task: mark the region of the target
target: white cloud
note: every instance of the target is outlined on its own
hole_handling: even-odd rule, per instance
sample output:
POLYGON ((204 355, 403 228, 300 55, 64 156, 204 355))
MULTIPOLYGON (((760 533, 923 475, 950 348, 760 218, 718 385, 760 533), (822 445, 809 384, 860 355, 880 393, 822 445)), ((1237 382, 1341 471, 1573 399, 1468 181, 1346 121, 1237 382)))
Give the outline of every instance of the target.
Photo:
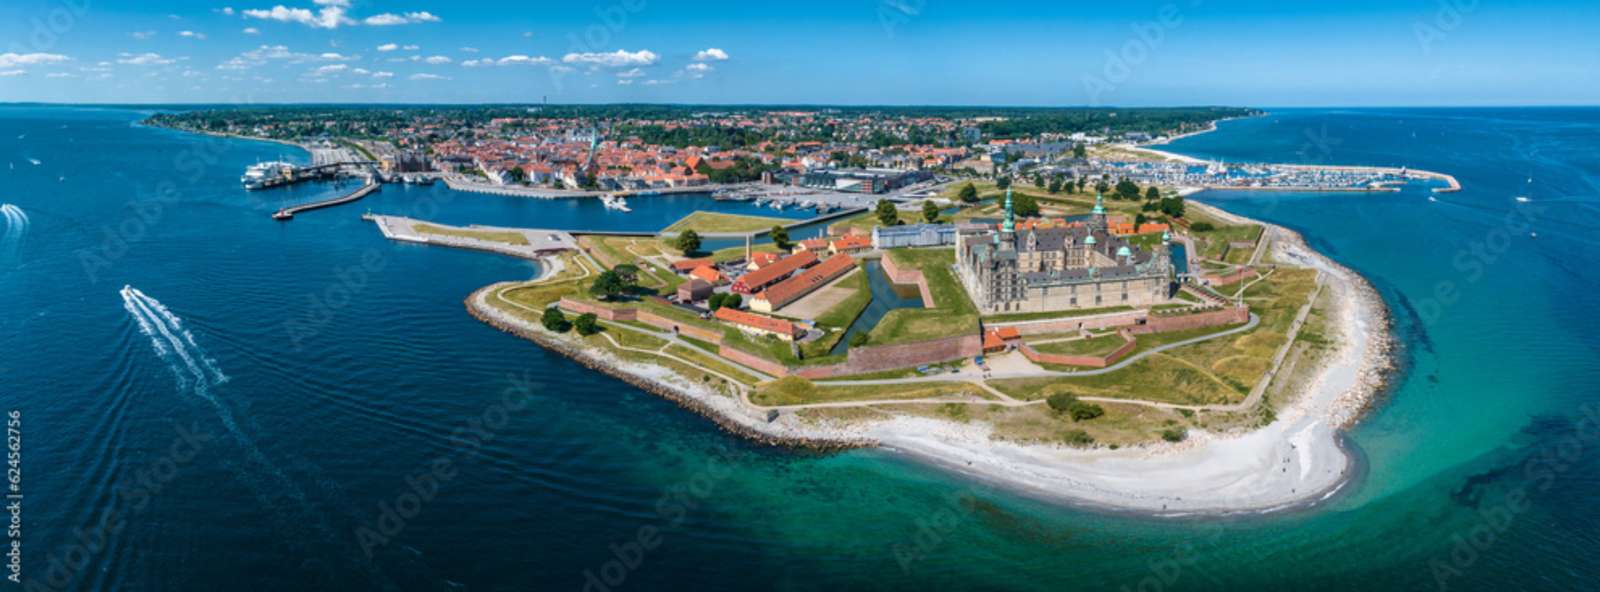
POLYGON ((71 60, 67 56, 58 54, 40 53, 19 54, 15 53, 0 53, 0 68, 12 68, 16 66, 39 65, 59 63, 71 60))
POLYGON ((26 70, 19 69, 10 70, 0 71, 0 77, 11 77, 20 76, 26 74, 26 70))
POLYGON ((179 37, 196 39, 197 40, 204 40, 207 38, 205 34, 187 30, 178 32, 179 37))
POLYGON ((717 48, 710 48, 697 52, 694 57, 694 60, 699 62, 714 61, 721 61, 728 60, 729 56, 724 50, 717 48))
POLYGON ((409 12, 402 14, 384 13, 368 17, 363 20, 364 24, 372 26, 391 26, 432 22, 438 22, 442 20, 437 16, 425 11, 419 12, 409 12))
POLYGON ((401 49, 408 51, 415 51, 421 48, 419 45, 411 44, 409 45, 404 45, 401 49))
POLYGON ((452 59, 446 56, 438 55, 434 55, 421 60, 428 64, 439 65, 453 63, 452 59))
POLYGON ((642 77, 645 73, 641 68, 634 68, 632 69, 616 73, 617 78, 628 79, 642 77))
POLYGON ((145 31, 136 31, 129 34, 131 37, 137 40, 147 40, 154 37, 157 33, 151 30, 147 30, 145 31))
POLYGON ((252 27, 248 27, 240 31, 246 35, 259 35, 260 33, 259 29, 252 27))
POLYGON ((372 77, 376 79, 382 79, 393 78, 395 74, 393 72, 383 71, 373 72, 372 77))
POLYGON ((220 12, 225 15, 231 16, 235 14, 235 10, 231 7, 225 7, 221 9, 220 8, 220 12))
POLYGON ((713 70, 713 67, 705 63, 692 63, 684 68, 685 73, 691 78, 698 79, 703 77, 708 73, 713 70))
POLYGON ((315 12, 304 8, 289 8, 282 5, 277 5, 270 9, 249 9, 242 12, 245 17, 258 19, 301 24, 317 28, 332 29, 347 25, 352 25, 356 22, 344 15, 350 3, 345 0, 314 0, 320 9, 315 12))
POLYGON ((491 61, 499 66, 521 65, 548 65, 553 63, 552 59, 542 56, 510 55, 496 60, 484 60, 480 63, 486 65, 491 61))
POLYGON ((355 59, 354 57, 331 52, 319 54, 318 59, 329 61, 349 61, 355 59))
POLYGON ((300 63, 322 61, 330 61, 341 62, 354 60, 357 56, 346 56, 341 54, 329 52, 315 55, 290 51, 285 45, 260 45, 256 49, 245 52, 218 65, 216 69, 225 70, 243 70, 263 65, 272 60, 284 60, 290 63, 300 63))
POLYGON ((322 66, 313 71, 311 75, 318 76, 327 76, 341 73, 348 69, 348 66, 344 64, 333 64, 322 66))
POLYGON ((170 58, 165 58, 159 54, 151 52, 137 54, 121 53, 116 61, 118 64, 143 66, 150 65, 167 65, 175 63, 178 60, 170 58))
POLYGON ((429 80, 449 80, 449 77, 426 73, 418 73, 410 76, 409 79, 414 81, 429 80))
POLYGON ((635 53, 620 49, 614 52, 604 53, 570 53, 565 55, 561 61, 570 64, 585 64, 594 66, 615 67, 642 66, 652 65, 658 61, 659 56, 648 50, 640 50, 635 53))
POLYGON ((465 53, 478 53, 479 49, 475 47, 462 47, 458 49, 465 53))
POLYGON ((76 78, 79 76, 71 73, 61 72, 53 72, 46 75, 47 78, 76 78))
POLYGON ((377 47, 376 50, 380 52, 390 52, 399 49, 398 45, 394 43, 387 43, 377 47))
POLYGON ((619 85, 628 86, 633 84, 634 80, 630 78, 622 78, 615 81, 619 85))

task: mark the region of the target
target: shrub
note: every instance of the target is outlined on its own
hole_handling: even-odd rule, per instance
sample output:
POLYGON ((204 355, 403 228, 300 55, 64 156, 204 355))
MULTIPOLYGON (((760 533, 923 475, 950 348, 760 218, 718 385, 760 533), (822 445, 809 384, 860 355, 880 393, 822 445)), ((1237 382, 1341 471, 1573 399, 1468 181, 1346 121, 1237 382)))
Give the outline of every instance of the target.
POLYGON ((1093 445, 1095 442, 1094 438, 1085 431, 1080 429, 1073 429, 1064 433, 1063 437, 1067 444, 1076 447, 1087 447, 1093 445))
POLYGON ((1178 427, 1174 428, 1170 428, 1162 431, 1161 434, 1162 439, 1169 442, 1183 442, 1187 437, 1187 429, 1182 427, 1178 427))
POLYGON ((592 313, 585 313, 578 316, 573 322, 573 326, 580 335, 587 336, 597 333, 601 330, 601 326, 598 324, 596 315, 592 313))
POLYGON ((868 332, 859 332, 849 338, 848 345, 851 347, 858 347, 866 345, 869 339, 868 332))
POLYGON ((558 308, 552 307, 546 309, 541 320, 542 325, 548 330, 558 333, 564 333, 571 328, 571 324, 564 315, 558 308))
POLYGON ((1046 401, 1048 406, 1054 411, 1060 413, 1069 411, 1073 405, 1078 403, 1076 396, 1069 393, 1057 393, 1049 396, 1046 401))
POLYGON ((1068 406, 1068 412, 1074 421, 1088 421, 1100 417, 1104 415, 1104 410, 1100 405, 1075 401, 1068 406))
POLYGON ((1196 222, 1190 226, 1190 229, 1195 232, 1209 232, 1215 230, 1215 226, 1208 222, 1196 222))

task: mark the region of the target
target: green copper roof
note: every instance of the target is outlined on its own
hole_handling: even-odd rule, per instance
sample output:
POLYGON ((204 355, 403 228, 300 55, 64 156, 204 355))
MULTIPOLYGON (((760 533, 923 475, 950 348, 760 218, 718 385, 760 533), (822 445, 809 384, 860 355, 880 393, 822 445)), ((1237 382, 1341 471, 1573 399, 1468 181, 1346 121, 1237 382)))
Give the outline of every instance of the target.
POLYGON ((1092 211, 1092 214, 1097 215, 1101 215, 1105 214, 1105 209, 1103 203, 1103 196, 1101 193, 1097 192, 1095 205, 1092 211))
POLYGON ((1003 232, 1008 233, 1014 232, 1015 226, 1014 214, 1012 196, 1012 189, 1008 185, 1005 201, 1005 217, 1002 229, 1003 232))

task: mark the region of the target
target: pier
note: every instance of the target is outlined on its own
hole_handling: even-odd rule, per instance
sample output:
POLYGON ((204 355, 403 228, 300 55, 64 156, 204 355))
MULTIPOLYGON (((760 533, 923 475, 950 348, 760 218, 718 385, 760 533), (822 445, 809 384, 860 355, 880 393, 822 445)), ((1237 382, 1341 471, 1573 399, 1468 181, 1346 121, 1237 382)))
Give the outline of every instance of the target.
POLYGON ((490 252, 533 260, 565 251, 575 250, 579 247, 572 233, 556 230, 500 227, 474 225, 459 227, 423 221, 405 217, 364 214, 363 219, 375 223, 385 238, 397 241, 437 245, 490 252))
POLYGON ((356 201, 379 189, 381 185, 375 181, 370 181, 362 187, 346 195, 329 199, 287 207, 279 210, 272 215, 273 219, 283 221, 291 220, 296 213, 340 205, 356 201))

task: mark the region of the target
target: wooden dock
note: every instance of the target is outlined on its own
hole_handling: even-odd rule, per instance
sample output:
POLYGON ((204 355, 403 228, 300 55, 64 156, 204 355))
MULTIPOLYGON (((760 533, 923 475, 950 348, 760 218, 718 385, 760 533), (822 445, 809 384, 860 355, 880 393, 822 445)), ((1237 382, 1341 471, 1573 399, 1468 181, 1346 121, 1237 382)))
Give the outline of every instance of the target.
POLYGON ((295 214, 302 212, 334 206, 355 201, 360 199, 379 189, 382 185, 375 181, 370 181, 362 187, 349 194, 334 198, 287 207, 279 210, 272 215, 273 219, 283 221, 291 220, 295 214))

